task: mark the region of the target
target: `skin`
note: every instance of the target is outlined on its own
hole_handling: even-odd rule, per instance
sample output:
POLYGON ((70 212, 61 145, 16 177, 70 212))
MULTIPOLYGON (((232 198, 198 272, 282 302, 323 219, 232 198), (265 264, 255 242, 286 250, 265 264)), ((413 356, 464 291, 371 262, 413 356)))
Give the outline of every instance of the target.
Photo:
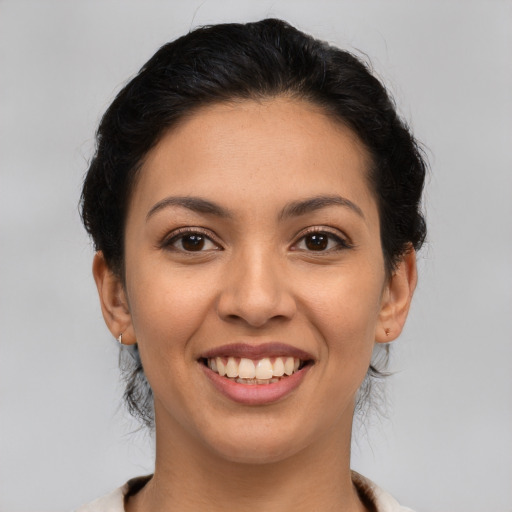
POLYGON ((381 246, 377 203, 367 181, 368 157, 364 147, 349 129, 325 116, 319 108, 306 102, 281 97, 257 102, 247 100, 203 108, 167 133, 147 156, 131 198, 126 225, 125 282, 110 271, 101 253, 96 254, 93 269, 106 322, 115 338, 123 332, 123 343, 138 343, 146 375, 154 391, 156 420, 156 465, 154 478, 126 504, 128 511, 171 510, 224 510, 229 503, 244 511, 364 510, 350 479, 350 439, 356 392, 367 371, 375 342, 390 342, 401 333, 416 283, 415 253, 411 250, 404 256, 392 276, 386 275, 381 246), (272 341, 284 342, 312 354, 314 364, 296 390, 275 403, 255 406, 243 405, 223 396, 205 376, 198 359, 205 351, 229 343, 259 344, 272 341), (157 204, 173 197, 202 198, 222 208, 229 216, 195 211, 179 204, 157 204), (303 214, 290 214, 290 203, 324 197, 341 197, 353 204, 324 204, 303 214), (201 251, 187 251, 183 246, 183 228, 208 236, 201 251), (324 232, 329 244, 320 250, 311 250, 311 230, 324 232))

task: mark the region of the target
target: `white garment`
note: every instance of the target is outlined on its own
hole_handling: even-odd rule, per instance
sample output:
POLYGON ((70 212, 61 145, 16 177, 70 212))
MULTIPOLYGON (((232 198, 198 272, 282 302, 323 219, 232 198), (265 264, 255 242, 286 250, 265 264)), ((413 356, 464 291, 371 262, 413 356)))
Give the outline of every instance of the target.
POLYGON ((76 512, 125 512, 124 505, 124 496, 128 490, 128 484, 126 484, 107 495, 97 499, 92 502, 77 509, 76 512))
MULTIPOLYGON (((414 512, 410 509, 402 506, 389 494, 380 488, 370 480, 355 472, 352 472, 353 481, 357 488, 367 496, 374 505, 377 512, 414 512)), ((76 512, 125 512, 124 507, 124 496, 128 491, 129 487, 128 483, 113 492, 77 509, 76 512)))

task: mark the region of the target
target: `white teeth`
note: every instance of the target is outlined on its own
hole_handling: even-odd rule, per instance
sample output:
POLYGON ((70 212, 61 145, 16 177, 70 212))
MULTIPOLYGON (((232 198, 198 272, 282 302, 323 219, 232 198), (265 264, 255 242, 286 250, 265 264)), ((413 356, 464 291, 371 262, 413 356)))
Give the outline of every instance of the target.
POLYGON ((279 381, 279 379, 277 378, 265 379, 247 379, 237 378, 236 377, 235 382, 243 384, 253 385, 258 384, 271 384, 279 381))
POLYGON ((221 376, 225 376, 246 384, 266 384, 278 381, 280 377, 291 375, 299 369, 300 365, 300 359, 291 357, 279 357, 275 358, 273 364, 271 358, 266 357, 256 361, 246 358, 242 358, 228 357, 230 358, 215 357, 207 360, 207 366, 213 371, 217 373, 221 376))
POLYGON ((216 361, 217 371, 221 377, 226 375, 226 370, 225 365, 221 358, 219 357, 218 357, 214 360, 216 361))
POLYGON ((257 379, 271 379, 273 376, 273 368, 270 359, 265 358, 258 361, 255 371, 255 375, 257 379))
POLYGON ((273 367, 273 376, 278 377, 283 376, 285 372, 284 364, 282 359, 283 358, 279 357, 275 360, 273 367))
POLYGON ((226 373, 227 377, 229 377, 233 378, 238 376, 238 365, 234 358, 229 356, 228 361, 226 367, 226 373))
POLYGON ((246 380, 242 378, 236 378, 235 381, 236 382, 238 383, 250 385, 254 385, 258 383, 255 379, 246 380))
POLYGON ((294 358, 292 357, 287 357, 284 364, 284 371, 287 376, 288 374, 288 376, 293 374, 294 366, 294 358))
MULTIPOLYGON (((256 368, 252 360, 244 358, 241 358, 240 363, 238 369, 238 377, 246 379, 253 379, 254 377, 261 378, 266 378, 264 377, 260 377, 256 368)), ((272 377, 272 374, 269 376, 272 377)), ((259 362, 258 365, 259 367, 259 362)))

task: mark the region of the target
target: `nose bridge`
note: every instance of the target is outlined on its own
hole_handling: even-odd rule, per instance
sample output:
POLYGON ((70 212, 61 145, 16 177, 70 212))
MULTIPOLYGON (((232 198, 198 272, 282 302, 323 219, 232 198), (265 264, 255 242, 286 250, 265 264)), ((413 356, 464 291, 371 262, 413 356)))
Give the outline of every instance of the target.
POLYGON ((291 318, 295 310, 295 304, 287 282, 286 281, 282 258, 272 244, 260 243, 241 248, 234 253, 227 270, 223 287, 219 302, 219 315, 226 319, 239 319, 254 327, 260 327, 266 324, 271 318, 291 318))

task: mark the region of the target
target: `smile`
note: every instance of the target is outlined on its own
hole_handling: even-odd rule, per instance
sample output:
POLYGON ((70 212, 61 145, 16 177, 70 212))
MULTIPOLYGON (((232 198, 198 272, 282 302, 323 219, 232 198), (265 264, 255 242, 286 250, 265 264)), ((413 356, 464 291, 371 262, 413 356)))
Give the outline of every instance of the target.
POLYGON ((207 366, 213 371, 222 377, 234 380, 237 383, 250 385, 259 384, 269 384, 279 382, 280 378, 290 376, 303 367, 304 363, 299 358, 289 357, 279 357, 271 358, 267 357, 255 360, 246 358, 224 357, 216 357, 206 359, 207 366))
POLYGON ((293 346, 281 343, 268 343, 257 345, 242 343, 237 343, 215 348, 202 354, 198 361, 205 375, 215 388, 223 395, 233 401, 247 405, 263 405, 272 403, 283 399, 297 389, 315 363, 312 355, 293 346))

